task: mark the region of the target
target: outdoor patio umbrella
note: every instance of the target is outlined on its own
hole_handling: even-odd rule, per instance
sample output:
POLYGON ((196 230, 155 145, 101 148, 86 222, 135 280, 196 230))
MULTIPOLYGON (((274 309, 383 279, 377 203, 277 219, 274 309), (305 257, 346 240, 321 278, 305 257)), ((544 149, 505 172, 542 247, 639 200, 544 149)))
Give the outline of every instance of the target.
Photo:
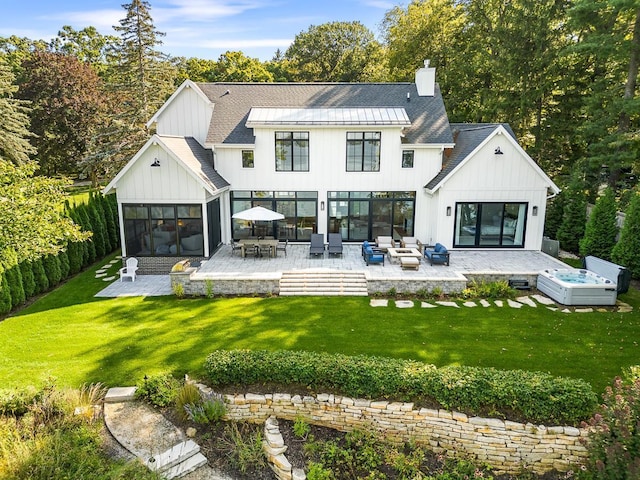
POLYGON ((266 208, 258 206, 233 214, 231 218, 235 219, 250 221, 271 221, 284 219, 284 215, 266 208))

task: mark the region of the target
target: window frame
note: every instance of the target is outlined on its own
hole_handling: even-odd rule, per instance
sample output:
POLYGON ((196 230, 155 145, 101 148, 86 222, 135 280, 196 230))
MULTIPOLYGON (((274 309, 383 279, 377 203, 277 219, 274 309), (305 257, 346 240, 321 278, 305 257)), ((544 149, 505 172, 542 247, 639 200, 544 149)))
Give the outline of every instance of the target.
POLYGON ((255 168, 254 150, 242 150, 241 154, 242 156, 242 168, 255 168))
POLYGON ((275 146, 275 168, 276 172, 308 172, 310 163, 309 146, 309 131, 275 131, 274 136, 275 146), (300 155, 303 151, 307 155, 300 155), (288 137, 283 136, 288 135, 288 137))
POLYGON ((346 172, 380 172, 381 148, 381 131, 348 131, 346 134, 346 172), (372 168, 365 168, 368 162, 372 168))
POLYGON ((404 168, 414 168, 415 151, 413 150, 403 150, 402 153, 402 162, 401 167, 404 168))

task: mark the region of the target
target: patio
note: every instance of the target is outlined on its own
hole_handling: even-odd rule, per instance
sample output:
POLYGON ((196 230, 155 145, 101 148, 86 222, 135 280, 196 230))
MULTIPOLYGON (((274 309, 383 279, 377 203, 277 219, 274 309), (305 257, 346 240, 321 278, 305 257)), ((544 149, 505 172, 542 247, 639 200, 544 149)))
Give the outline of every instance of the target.
MULTIPOLYGON (((451 266, 431 265, 423 258, 417 270, 405 270, 385 259, 385 265, 378 264, 367 267, 362 257, 360 244, 344 244, 343 255, 309 256, 309 244, 289 244, 286 257, 279 251, 277 257, 241 257, 238 251, 232 252, 231 245, 224 245, 209 259, 203 262, 196 272, 182 273, 180 282, 188 285, 187 293, 206 294, 208 284, 240 294, 275 293, 280 291, 280 283, 284 275, 296 274, 304 276, 307 283, 313 283, 313 278, 320 276, 328 277, 327 282, 336 282, 338 277, 360 276, 365 280, 368 293, 389 291, 392 287, 399 291, 414 291, 438 287, 447 292, 459 290, 470 280, 486 281, 503 280, 514 278, 528 280, 534 287, 538 272, 545 269, 567 267, 563 262, 541 252, 517 250, 456 250, 451 252, 451 266)), ((171 294, 171 289, 168 275, 140 275, 135 282, 121 282, 117 280, 99 294, 102 296, 143 295, 171 294)))

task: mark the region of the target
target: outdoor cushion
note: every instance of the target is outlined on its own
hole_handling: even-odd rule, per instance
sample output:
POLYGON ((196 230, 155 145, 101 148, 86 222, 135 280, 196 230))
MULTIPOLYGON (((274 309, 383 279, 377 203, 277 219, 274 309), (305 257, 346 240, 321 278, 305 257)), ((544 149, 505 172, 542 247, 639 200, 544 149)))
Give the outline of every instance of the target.
POLYGON ((430 264, 432 265, 435 263, 440 263, 444 264, 448 266, 450 259, 449 260, 450 255, 446 247, 437 242, 433 249, 425 249, 424 256, 430 260, 430 264))
POLYGON ((193 251, 202 250, 203 234, 197 234, 190 237, 183 238, 181 241, 181 246, 183 250, 193 251))

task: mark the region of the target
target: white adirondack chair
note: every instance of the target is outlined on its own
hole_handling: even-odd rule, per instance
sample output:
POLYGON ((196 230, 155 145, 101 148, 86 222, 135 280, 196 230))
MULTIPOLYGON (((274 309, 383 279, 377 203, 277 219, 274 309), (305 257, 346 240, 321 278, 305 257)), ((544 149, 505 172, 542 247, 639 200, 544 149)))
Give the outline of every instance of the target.
POLYGON ((138 269, 138 262, 137 258, 131 257, 126 260, 126 266, 119 270, 120 278, 121 283, 125 277, 131 278, 131 282, 135 281, 137 275, 136 273, 138 269))

